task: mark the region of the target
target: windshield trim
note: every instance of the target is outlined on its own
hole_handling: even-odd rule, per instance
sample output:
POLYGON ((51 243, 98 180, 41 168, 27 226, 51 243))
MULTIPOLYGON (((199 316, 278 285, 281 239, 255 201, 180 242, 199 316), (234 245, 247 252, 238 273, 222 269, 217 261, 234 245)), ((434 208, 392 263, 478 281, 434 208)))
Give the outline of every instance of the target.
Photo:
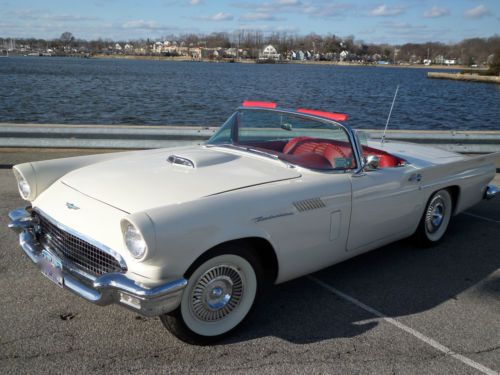
MULTIPOLYGON (((356 166, 351 173, 356 174, 363 170, 363 160, 360 146, 357 141, 357 138, 353 129, 349 126, 333 120, 295 111, 295 110, 283 108, 252 108, 240 106, 236 110, 224 123, 224 124, 238 112, 249 111, 272 112, 285 114, 295 116, 320 122, 335 127, 339 127, 343 129, 347 135, 352 147, 354 156, 356 161, 356 166)), ((215 146, 216 144, 207 143, 211 140, 209 140, 204 144, 210 146, 215 146)), ((215 132, 214 136, 218 134, 215 132)), ((280 159, 279 160, 286 162, 280 159)))

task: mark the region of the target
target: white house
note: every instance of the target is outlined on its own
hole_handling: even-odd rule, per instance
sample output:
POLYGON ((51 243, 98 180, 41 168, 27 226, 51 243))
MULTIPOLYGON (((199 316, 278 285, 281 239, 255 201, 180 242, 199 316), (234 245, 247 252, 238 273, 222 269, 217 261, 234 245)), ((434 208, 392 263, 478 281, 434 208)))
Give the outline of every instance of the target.
POLYGON ((277 50, 271 45, 267 45, 263 50, 259 58, 263 60, 279 60, 280 56, 277 52, 277 50))

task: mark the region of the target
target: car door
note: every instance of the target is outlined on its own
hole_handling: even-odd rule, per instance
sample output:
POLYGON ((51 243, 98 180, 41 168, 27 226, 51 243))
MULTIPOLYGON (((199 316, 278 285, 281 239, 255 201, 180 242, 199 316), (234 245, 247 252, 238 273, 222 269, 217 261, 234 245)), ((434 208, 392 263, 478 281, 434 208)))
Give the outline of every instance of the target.
POLYGON ((421 177, 412 166, 397 167, 372 170, 351 175, 352 191, 352 204, 351 221, 347 246, 347 252, 363 252, 382 245, 410 235, 415 229, 420 219, 422 208, 422 196, 420 188, 420 181, 421 177))
POLYGON ((273 197, 268 211, 263 211, 254 221, 268 233, 273 240, 280 259, 280 282, 313 272, 346 258, 345 250, 347 241, 351 208, 351 184, 349 175, 344 173, 338 174, 321 173, 309 174, 305 178, 288 184, 286 194, 282 191, 277 195, 273 197))

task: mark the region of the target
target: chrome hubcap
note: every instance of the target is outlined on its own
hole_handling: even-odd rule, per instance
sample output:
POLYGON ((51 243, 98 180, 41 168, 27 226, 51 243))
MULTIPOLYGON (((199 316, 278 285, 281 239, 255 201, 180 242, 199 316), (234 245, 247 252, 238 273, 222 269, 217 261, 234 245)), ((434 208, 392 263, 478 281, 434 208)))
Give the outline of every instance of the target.
POLYGON ((198 319, 207 322, 220 320, 230 314, 239 304, 243 295, 244 285, 242 276, 239 269, 229 265, 220 265, 210 269, 201 275, 193 289, 191 296, 191 303, 192 311, 198 319))
POLYGON ((438 196, 431 203, 427 211, 426 218, 426 226, 429 233, 433 233, 438 230, 442 223, 445 213, 445 206, 442 198, 438 196))

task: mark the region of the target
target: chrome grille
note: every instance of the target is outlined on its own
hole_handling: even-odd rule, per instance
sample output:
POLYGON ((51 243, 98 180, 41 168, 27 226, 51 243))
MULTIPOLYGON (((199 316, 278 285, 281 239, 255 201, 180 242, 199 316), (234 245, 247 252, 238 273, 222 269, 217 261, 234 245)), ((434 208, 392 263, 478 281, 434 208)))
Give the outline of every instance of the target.
POLYGON ((121 266, 117 259, 95 246, 75 236, 60 228, 38 213, 34 212, 33 215, 38 218, 39 222, 40 230, 38 234, 38 239, 41 244, 55 254, 65 260, 70 262, 79 268, 91 274, 99 276, 107 273, 118 272, 123 272, 127 269, 121 266))

